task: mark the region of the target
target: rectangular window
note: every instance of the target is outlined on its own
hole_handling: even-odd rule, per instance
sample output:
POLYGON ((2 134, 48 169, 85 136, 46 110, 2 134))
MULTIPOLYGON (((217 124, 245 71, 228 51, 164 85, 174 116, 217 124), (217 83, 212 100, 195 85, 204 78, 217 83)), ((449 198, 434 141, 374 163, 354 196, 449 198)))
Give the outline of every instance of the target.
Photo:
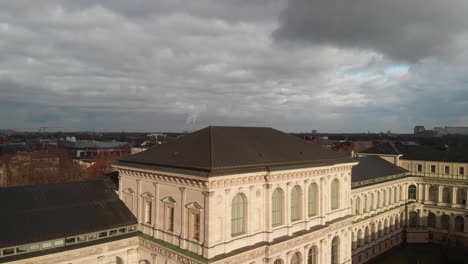
POLYGON ((436 171, 436 166, 435 165, 431 165, 430 168, 431 173, 435 173, 436 171))
POLYGON ((76 242, 76 238, 74 237, 69 237, 71 238, 66 238, 65 241, 66 244, 72 244, 76 242))
POLYGON ((449 174, 450 172, 450 167, 448 166, 444 166, 444 172, 445 174, 449 174))
POLYGON ((136 226, 132 226, 128 228, 128 232, 131 232, 136 231, 136 226))
POLYGON ((28 252, 28 247, 26 246, 20 246, 22 247, 18 247, 17 246, 16 251, 17 254, 24 253, 28 252))
POLYGON ((32 244, 34 245, 30 245, 29 248, 30 251, 34 251, 39 250, 40 247, 39 244, 32 244))
POLYGON ((63 239, 59 239, 61 240, 56 240, 52 243, 54 243, 54 247, 56 247, 63 246, 65 243, 63 239))
POLYGON ((9 255, 13 255, 15 252, 14 248, 7 248, 9 249, 5 249, 4 248, 3 253, 4 256, 9 255))
POLYGON ((88 239, 89 240, 93 240, 97 238, 97 234, 95 233, 91 234, 89 234, 87 235, 88 239))
POLYGON ((86 236, 84 235, 79 236, 77 238, 77 242, 82 242, 86 241, 86 236))
POLYGON ((122 234, 126 233, 126 228, 120 228, 118 231, 119 234, 122 234))
POLYGON ((109 236, 113 236, 117 235, 117 230, 113 230, 109 231, 109 236))
POLYGON ((190 238, 194 240, 199 240, 200 238, 200 212, 192 210, 190 212, 190 238))
POLYGON ((417 170, 418 172, 422 172, 422 164, 417 164, 417 170))
POLYGON ((41 244, 41 248, 44 249, 51 248, 52 246, 52 242, 45 242, 41 244))
POLYGON ((166 205, 165 216, 165 226, 167 231, 174 232, 174 207, 175 206, 167 204, 169 205, 166 205))
POLYGON ((464 167, 459 167, 459 175, 464 175, 464 167))
POLYGON ((145 202, 145 223, 147 224, 151 224, 152 220, 152 202, 147 200, 145 202))
POLYGON ((100 232, 98 235, 99 238, 107 237, 107 232, 100 232))

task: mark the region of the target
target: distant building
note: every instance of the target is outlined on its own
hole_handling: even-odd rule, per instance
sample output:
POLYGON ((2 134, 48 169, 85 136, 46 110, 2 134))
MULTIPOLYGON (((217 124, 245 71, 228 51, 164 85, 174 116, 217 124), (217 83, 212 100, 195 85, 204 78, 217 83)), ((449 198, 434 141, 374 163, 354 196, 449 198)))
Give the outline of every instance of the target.
POLYGON ((127 156, 131 154, 131 148, 130 144, 125 142, 109 141, 105 142, 99 141, 66 141, 61 143, 62 147, 66 148, 73 158, 79 160, 88 162, 92 162, 98 159, 113 159, 122 158, 127 156))
POLYGON ((425 127, 423 126, 415 126, 414 129, 414 134, 424 133, 425 131, 425 127))
POLYGON ((446 126, 443 128, 438 128, 437 135, 468 135, 468 127, 450 127, 446 126))

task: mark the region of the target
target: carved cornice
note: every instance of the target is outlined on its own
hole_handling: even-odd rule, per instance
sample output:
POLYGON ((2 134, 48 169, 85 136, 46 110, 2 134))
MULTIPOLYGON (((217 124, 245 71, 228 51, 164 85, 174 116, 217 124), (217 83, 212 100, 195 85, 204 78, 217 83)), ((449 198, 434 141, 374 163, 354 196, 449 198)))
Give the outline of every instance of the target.
POLYGON ((139 246, 143 247, 150 250, 152 254, 155 254, 159 256, 162 256, 177 263, 188 264, 202 264, 203 262, 193 259, 185 255, 157 244, 147 240, 143 238, 139 238, 139 246))
POLYGON ((136 169, 127 169, 119 168, 119 172, 122 174, 140 178, 142 179, 157 180, 163 182, 192 187, 197 188, 202 188, 206 189, 208 186, 208 180, 201 180, 190 178, 180 177, 162 174, 160 173, 154 173, 143 171, 136 169))

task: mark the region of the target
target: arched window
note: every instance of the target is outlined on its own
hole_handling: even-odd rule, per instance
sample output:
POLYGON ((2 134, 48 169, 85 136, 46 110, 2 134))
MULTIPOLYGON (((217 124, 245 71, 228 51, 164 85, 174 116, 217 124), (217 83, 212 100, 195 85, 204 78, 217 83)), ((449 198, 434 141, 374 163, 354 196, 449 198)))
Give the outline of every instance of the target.
POLYGON ((369 243, 371 240, 369 231, 369 227, 367 226, 365 227, 364 236, 364 241, 365 243, 369 243))
POLYGON ((393 217, 394 216, 390 217, 389 224, 389 230, 390 232, 394 231, 394 226, 395 228, 394 221, 393 217))
POLYGON ((415 211, 411 211, 409 215, 409 226, 412 227, 417 227, 418 223, 418 213, 415 211))
POLYGON ((316 246, 313 246, 309 249, 308 254, 307 264, 316 264, 318 263, 317 260, 318 251, 316 246))
POLYGON ((316 183, 311 183, 308 189, 308 216, 312 216, 317 215, 318 211, 318 188, 316 183))
POLYGON ((339 207, 339 188, 339 183, 338 179, 334 179, 331 184, 331 208, 332 210, 340 208, 339 207))
POLYGON ((357 233, 357 246, 359 247, 363 246, 362 232, 360 228, 357 233))
POLYGON ((429 200, 433 202, 438 202, 438 186, 433 185, 429 187, 429 200))
POLYGON ((240 193, 236 195, 235 195, 233 199, 232 200, 232 204, 231 227, 231 235, 234 236, 242 234, 246 233, 247 208, 247 200, 244 194, 240 193))
POLYGON ((284 263, 282 259, 279 258, 277 259, 272 263, 275 264, 283 264, 284 263))
POLYGON ((367 213, 367 206, 368 208, 367 201, 367 195, 364 195, 363 198, 363 213, 367 213))
POLYGON ((449 216, 444 214, 441 217, 441 229, 448 230, 449 230, 450 220, 449 216))
POLYGON ((355 213, 356 215, 360 215, 360 198, 358 197, 356 197, 355 202, 355 213))
POLYGON ((416 186, 414 185, 410 185, 408 188, 408 199, 415 199, 413 200, 417 199, 416 190, 416 186))
POLYGON ((374 193, 371 193, 370 196, 370 211, 373 211, 374 209, 374 193))
POLYGON ((442 198, 442 202, 445 203, 451 203, 451 195, 450 188, 446 187, 444 189, 443 187, 442 198))
POLYGON ((464 188, 459 188, 457 191, 457 195, 456 200, 457 204, 465 205, 466 203, 466 192, 464 188))
POLYGON ((386 190, 383 190, 383 206, 386 206, 387 204, 387 194, 386 190))
POLYGON ((301 189, 297 184, 293 189, 291 193, 291 221, 296 221, 301 219, 302 213, 302 193, 301 189))
POLYGON ((432 228, 436 228, 436 215, 434 213, 430 212, 428 215, 428 227, 432 228))
POLYGON ((120 257, 116 257, 115 262, 115 264, 124 264, 124 262, 122 258, 120 257))
POLYGON ((458 232, 464 232, 464 218, 461 216, 456 216, 455 221, 455 231, 458 232))
POLYGON ((384 234, 388 234, 389 229, 388 226, 389 226, 388 221, 386 218, 384 221, 384 234))
POLYGON ((339 263, 339 259, 340 243, 339 237, 334 237, 332 241, 331 248, 331 264, 337 264, 339 263))
POLYGON ((283 224, 284 218, 284 196, 283 192, 281 188, 277 188, 273 193, 272 198, 272 226, 278 226, 283 224))
POLYGON ((404 227, 405 225, 405 217, 403 211, 400 215, 400 227, 404 227))
POLYGON ((301 264, 301 254, 298 252, 294 253, 294 254, 291 259, 291 262, 289 263, 294 264, 301 264))
POLYGON ((383 227, 382 222, 379 222, 378 225, 378 237, 384 236, 383 235, 383 227))

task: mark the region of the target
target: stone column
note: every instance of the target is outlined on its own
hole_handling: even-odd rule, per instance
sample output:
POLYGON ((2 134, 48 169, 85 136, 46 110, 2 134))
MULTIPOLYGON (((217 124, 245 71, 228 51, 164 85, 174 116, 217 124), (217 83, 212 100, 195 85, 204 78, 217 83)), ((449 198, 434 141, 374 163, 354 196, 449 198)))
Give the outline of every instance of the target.
POLYGON ((321 226, 322 225, 324 225, 326 220, 325 221, 326 204, 325 206, 326 197, 327 193, 325 189, 324 177, 321 177, 318 182, 319 195, 318 196, 319 201, 318 206, 318 214, 320 217, 321 226))
POLYGON ((225 235, 224 237, 225 241, 231 238, 231 197, 230 193, 231 191, 230 189, 226 189, 225 192, 225 235))
POLYGON ((466 194, 465 201, 465 208, 468 209, 468 189, 465 188, 465 196, 466 194))
POLYGON ((302 211, 304 222, 304 229, 307 229, 308 210, 308 186, 309 180, 305 180, 303 183, 303 206, 302 211))
POLYGON ((425 193, 424 202, 427 203, 425 202, 429 201, 429 193, 430 185, 426 184, 425 187, 425 193))
POLYGON ((286 187, 286 195, 285 200, 286 198, 286 206, 285 210, 286 214, 285 214, 287 219, 286 220, 287 225, 288 229, 288 235, 291 235, 290 231, 290 227, 292 226, 291 218, 291 214, 290 210, 291 204, 290 190, 292 183, 293 182, 287 182, 286 187))
POLYGON ((265 184, 263 185, 264 193, 264 217, 263 230, 268 232, 267 233, 267 234, 271 232, 272 229, 271 224, 271 214, 272 198, 271 194, 272 184, 265 184))
POLYGON ((422 184, 418 184, 418 197, 417 197, 419 201, 419 202, 424 203, 425 199, 425 185, 421 183, 422 184))
POLYGON ((180 212, 181 216, 181 226, 180 231, 181 241, 180 246, 182 249, 186 249, 187 245, 186 246, 187 232, 187 227, 188 227, 187 223, 186 208, 185 209, 186 201, 186 188, 184 187, 179 187, 181 198, 180 212))
POLYGON ((438 193, 438 201, 436 202, 441 203, 442 203, 442 202, 443 186, 439 185, 438 188, 439 188, 438 193))
POLYGON ((159 220, 159 200, 160 202, 159 195, 159 183, 157 182, 155 182, 153 183, 155 196, 154 196, 153 215, 153 224, 152 222, 153 228, 153 237, 157 238, 156 229, 158 229, 158 227, 157 223, 160 222, 164 222, 159 220))
POLYGON ((137 188, 136 195, 136 199, 135 199, 137 204, 136 207, 137 211, 136 213, 138 221, 138 223, 140 223, 144 221, 141 208, 140 207, 141 202, 140 199, 142 198, 141 195, 141 180, 139 179, 136 180, 137 188))
POLYGON ((451 207, 456 207, 457 205, 457 193, 458 187, 453 187, 451 191, 452 192, 451 201, 451 207))
POLYGON ((203 216, 200 220, 200 227, 204 229, 200 231, 200 241, 204 246, 203 250, 205 251, 205 249, 210 247, 211 246, 210 235, 210 229, 209 225, 210 221, 209 217, 210 207, 210 200, 211 198, 214 194, 214 192, 208 192, 204 191, 202 193, 204 197, 204 201, 203 216))
MULTIPOLYGON (((248 223, 246 228, 247 234, 252 234, 255 229, 255 221, 254 221, 257 217, 255 214, 254 205, 256 204, 254 201, 255 194, 254 191, 255 186, 251 185, 252 186, 249 186, 248 196, 247 217, 247 223, 248 223)), ((260 219, 257 219, 257 221, 260 221, 260 219)))

